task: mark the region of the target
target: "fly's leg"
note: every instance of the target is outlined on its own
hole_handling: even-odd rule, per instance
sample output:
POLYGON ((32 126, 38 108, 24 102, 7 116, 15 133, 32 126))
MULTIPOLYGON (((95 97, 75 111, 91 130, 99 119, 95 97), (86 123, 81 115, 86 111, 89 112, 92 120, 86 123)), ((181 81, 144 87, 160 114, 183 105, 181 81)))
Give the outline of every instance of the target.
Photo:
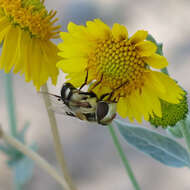
POLYGON ((87 84, 88 78, 88 69, 87 71, 87 75, 86 73, 85 81, 81 86, 79 89, 79 91, 87 84))
POLYGON ((102 81, 103 77, 103 76, 102 74, 100 80, 95 82, 94 84, 90 89, 91 92, 92 90, 93 89, 99 85, 102 81))
MULTIPOLYGON (((100 100, 102 100, 106 97, 108 96, 107 100, 105 101, 111 101, 111 99, 113 96, 116 90, 117 90, 123 86, 129 83, 128 82, 127 80, 126 82, 125 82, 116 88, 114 89, 109 93, 103 94, 100 98, 100 100)), ((113 102, 117 102, 115 97, 112 101, 113 102)))

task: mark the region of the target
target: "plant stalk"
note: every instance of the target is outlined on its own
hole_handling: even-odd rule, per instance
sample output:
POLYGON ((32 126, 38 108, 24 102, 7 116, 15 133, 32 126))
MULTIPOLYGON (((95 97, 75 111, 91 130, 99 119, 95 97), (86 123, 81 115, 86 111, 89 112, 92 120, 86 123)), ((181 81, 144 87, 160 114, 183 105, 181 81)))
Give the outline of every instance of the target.
MULTIPOLYGON (((43 97, 45 104, 49 119, 50 124, 53 137, 55 151, 56 153, 57 162, 58 161, 61 167, 64 177, 70 188, 70 190, 76 190, 76 188, 72 181, 68 171, 64 157, 64 154, 63 154, 61 142, 58 130, 57 125, 56 119, 53 111, 49 109, 51 105, 51 103, 49 97, 44 93, 43 96, 43 97)), ((42 91, 45 92, 48 92, 48 88, 46 83, 43 87, 42 85, 42 91)))
POLYGON ((110 125, 108 127, 113 140, 115 146, 123 163, 123 164, 125 167, 126 171, 133 186, 135 190, 140 190, 140 188, 139 184, 138 184, 136 179, 134 175, 128 160, 127 159, 120 143, 117 137, 113 127, 114 126, 110 125))
POLYGON ((9 121, 10 131, 11 135, 15 137, 17 136, 17 129, 16 118, 14 102, 13 93, 12 76, 11 74, 4 74, 4 78, 5 92, 7 108, 8 113, 9 117, 9 121))
POLYGON ((43 169, 51 176, 61 185, 64 190, 70 190, 69 186, 68 186, 63 177, 59 175, 55 169, 45 160, 41 157, 35 152, 30 149, 25 145, 20 142, 14 137, 5 133, 0 126, 0 138, 2 138, 5 142, 6 143, 10 145, 18 150, 22 153, 30 158, 34 161, 35 161, 37 165, 43 169))

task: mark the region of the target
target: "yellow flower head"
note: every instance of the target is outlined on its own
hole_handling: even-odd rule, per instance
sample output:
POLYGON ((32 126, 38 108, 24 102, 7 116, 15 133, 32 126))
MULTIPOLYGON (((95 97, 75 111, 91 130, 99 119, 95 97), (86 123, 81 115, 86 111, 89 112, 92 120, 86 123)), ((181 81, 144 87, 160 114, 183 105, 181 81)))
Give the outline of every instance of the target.
POLYGON ((162 73, 157 71, 153 71, 149 68, 161 69, 168 65, 166 58, 155 53, 157 49, 155 44, 146 40, 148 33, 147 31, 141 30, 138 31, 129 39, 127 29, 123 26, 115 23, 111 29, 99 19, 95 19, 94 21, 88 21, 85 26, 80 26, 73 23, 69 23, 68 28, 68 32, 62 32, 61 35, 63 42, 58 45, 60 50, 59 55, 64 58, 56 65, 69 75, 66 76, 72 84, 79 87, 84 81, 88 70, 88 78, 87 83, 92 83, 91 88, 96 94, 100 96, 103 94, 113 92, 111 100, 117 100, 117 110, 121 117, 128 117, 132 121, 135 119, 140 122, 143 116, 148 121, 150 116, 156 115, 160 117, 162 116, 160 100, 161 99, 174 104, 178 103, 181 97, 184 93, 174 80, 162 73))
POLYGON ((58 20, 56 19, 52 20, 56 13, 52 11, 48 12, 43 5, 43 1, 37 0, 0 0, 0 44, 3 40, 3 45, 2 54, 0 58, 0 69, 4 69, 7 74, 13 68, 14 73, 20 72, 21 74, 25 73, 25 78, 28 83, 31 79, 38 90, 48 79, 50 76, 53 84, 56 84, 58 72, 58 70, 56 67, 56 63, 59 59, 57 55, 57 47, 50 40, 58 37, 58 29, 61 26, 54 26, 54 23, 58 20))

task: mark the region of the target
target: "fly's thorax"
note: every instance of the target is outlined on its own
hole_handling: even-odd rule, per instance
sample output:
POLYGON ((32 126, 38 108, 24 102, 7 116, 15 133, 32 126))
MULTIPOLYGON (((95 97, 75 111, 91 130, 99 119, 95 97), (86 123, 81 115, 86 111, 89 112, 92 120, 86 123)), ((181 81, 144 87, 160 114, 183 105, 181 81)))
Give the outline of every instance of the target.
POLYGON ((79 102, 84 103, 88 103, 89 106, 88 107, 82 106, 80 108, 81 112, 86 114, 87 113, 95 113, 97 108, 97 98, 96 97, 93 97, 89 98, 85 100, 82 100, 79 102))

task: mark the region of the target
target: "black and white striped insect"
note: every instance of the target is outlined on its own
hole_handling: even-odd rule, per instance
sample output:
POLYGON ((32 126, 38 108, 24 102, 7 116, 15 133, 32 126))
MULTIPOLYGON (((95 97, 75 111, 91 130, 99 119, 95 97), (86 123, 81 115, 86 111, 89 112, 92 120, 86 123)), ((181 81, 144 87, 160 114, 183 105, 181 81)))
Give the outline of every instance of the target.
POLYGON ((80 90, 82 87, 79 89, 75 88, 71 83, 64 83, 64 84, 61 90, 60 96, 48 93, 45 93, 52 99, 53 103, 53 104, 51 108, 53 111, 65 114, 72 117, 75 117, 81 120, 85 120, 91 122, 96 122, 102 125, 107 125, 112 122, 116 115, 116 104, 115 102, 105 101, 103 99, 106 95, 99 99, 98 98, 95 93, 91 92, 85 92, 80 90))

